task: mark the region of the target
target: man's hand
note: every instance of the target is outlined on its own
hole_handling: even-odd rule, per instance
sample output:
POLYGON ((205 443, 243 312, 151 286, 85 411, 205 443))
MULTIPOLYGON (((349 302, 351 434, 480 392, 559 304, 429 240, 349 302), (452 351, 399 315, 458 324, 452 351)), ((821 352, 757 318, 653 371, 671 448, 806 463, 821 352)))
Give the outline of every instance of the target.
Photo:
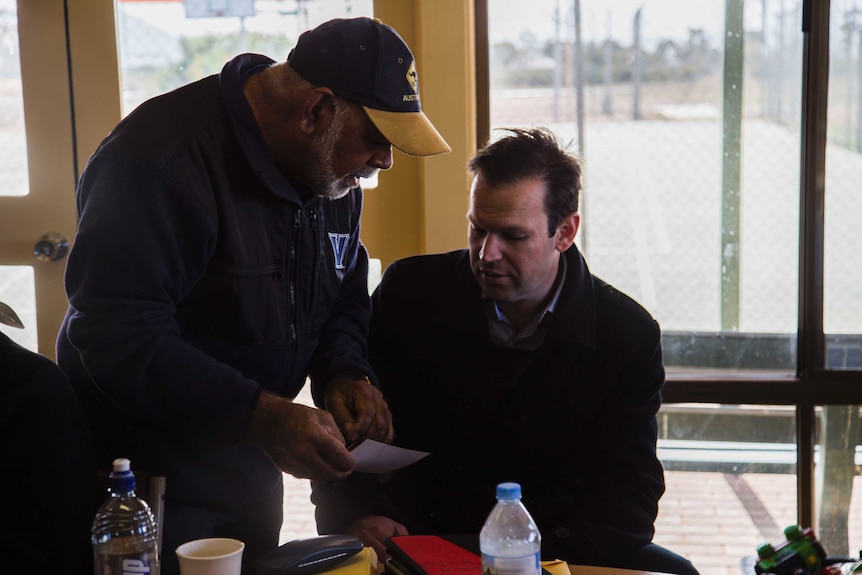
POLYGON ((329 382, 324 401, 325 409, 331 414, 346 438, 349 445, 364 439, 371 439, 390 444, 394 436, 390 411, 380 391, 364 379, 354 380, 348 379, 329 382))
POLYGON ((405 526, 385 516, 366 516, 357 520, 348 527, 347 534, 357 537, 362 541, 364 545, 373 547, 381 563, 389 558, 384 545, 386 539, 392 536, 409 534, 405 526))
POLYGON ((345 441, 332 416, 325 411, 295 403, 288 399, 262 390, 253 411, 249 431, 249 438, 262 446, 269 455, 282 470, 298 478, 309 478, 315 481, 332 481, 347 478, 355 466, 354 458, 345 446, 345 441))

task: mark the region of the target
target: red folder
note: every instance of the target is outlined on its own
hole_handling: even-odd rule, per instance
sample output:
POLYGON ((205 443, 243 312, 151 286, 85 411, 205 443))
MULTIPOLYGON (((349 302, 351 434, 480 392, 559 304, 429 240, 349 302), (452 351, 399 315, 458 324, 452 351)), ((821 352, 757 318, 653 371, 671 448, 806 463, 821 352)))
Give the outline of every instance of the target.
POLYGON ((385 566, 396 575, 481 575, 482 567, 480 556, 440 536, 426 535, 391 536, 386 542, 386 548, 391 558, 385 566))

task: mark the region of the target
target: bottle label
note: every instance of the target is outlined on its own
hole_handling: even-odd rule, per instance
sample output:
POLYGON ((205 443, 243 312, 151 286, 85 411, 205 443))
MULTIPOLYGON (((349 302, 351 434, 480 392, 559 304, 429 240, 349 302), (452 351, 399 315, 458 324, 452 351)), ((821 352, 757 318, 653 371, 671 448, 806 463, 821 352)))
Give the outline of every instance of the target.
POLYGON ((117 555, 102 553, 95 553, 95 575, 158 575, 159 571, 156 555, 154 550, 135 554, 117 555))
POLYGON ((483 575, 538 575, 541 571, 540 555, 539 553, 518 557, 505 557, 493 556, 483 553, 482 558, 483 575))

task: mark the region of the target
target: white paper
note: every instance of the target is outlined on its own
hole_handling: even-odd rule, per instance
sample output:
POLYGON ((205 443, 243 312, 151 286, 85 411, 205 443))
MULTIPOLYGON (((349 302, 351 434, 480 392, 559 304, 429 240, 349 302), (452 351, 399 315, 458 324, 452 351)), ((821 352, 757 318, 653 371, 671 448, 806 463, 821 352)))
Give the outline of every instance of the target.
POLYGON ((427 456, 430 453, 401 448, 373 440, 367 439, 351 450, 356 462, 355 472, 384 473, 407 466, 427 456))

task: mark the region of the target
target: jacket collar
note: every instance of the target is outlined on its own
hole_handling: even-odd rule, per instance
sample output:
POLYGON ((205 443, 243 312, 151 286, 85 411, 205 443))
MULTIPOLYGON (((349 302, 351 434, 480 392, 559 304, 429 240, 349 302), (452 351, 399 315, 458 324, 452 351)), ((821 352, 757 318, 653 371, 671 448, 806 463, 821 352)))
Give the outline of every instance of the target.
POLYGON ((248 75, 276 63, 270 57, 254 54, 242 54, 227 62, 219 75, 219 84, 234 131, 248 163, 256 175, 273 194, 301 205, 301 197, 292 184, 281 172, 274 161, 243 92, 244 82, 248 75))
MULTIPOLYGON (((574 244, 564 254, 567 263, 565 282, 551 319, 552 323, 545 342, 567 342, 579 344, 591 348, 595 347, 596 302, 595 289, 593 278, 581 253, 574 244)), ((480 287, 471 270, 468 251, 462 249, 451 279, 440 298, 439 305, 433 315, 433 321, 448 327, 488 338, 489 334, 482 304, 480 287)))

